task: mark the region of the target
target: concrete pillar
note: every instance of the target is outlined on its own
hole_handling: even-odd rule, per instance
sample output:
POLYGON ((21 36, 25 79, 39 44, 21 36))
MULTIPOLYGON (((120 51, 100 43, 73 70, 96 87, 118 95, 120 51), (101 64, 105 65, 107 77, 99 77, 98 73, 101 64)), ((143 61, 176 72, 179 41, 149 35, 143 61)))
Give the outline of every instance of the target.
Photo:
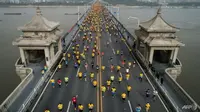
POLYGON ((54 46, 55 45, 51 44, 50 49, 50 55, 51 61, 53 59, 55 54, 54 51, 54 46))
POLYGON ((171 53, 170 58, 172 61, 174 54, 175 50, 172 50, 171 53))
POLYGON ((24 51, 26 63, 28 66, 29 62, 29 55, 27 50, 24 51))
POLYGON ((44 52, 45 50, 45 56, 46 64, 49 68, 50 64, 50 60, 51 62, 50 55, 50 51, 49 47, 45 47, 44 52))
POLYGON ((177 62, 176 61, 176 60, 178 53, 179 48, 175 48, 174 54, 172 62, 173 63, 177 62))
POLYGON ((21 60, 22 60, 22 64, 23 62, 26 67, 26 62, 24 50, 23 48, 19 47, 21 60))
POLYGON ((153 61, 154 49, 152 48, 150 48, 150 52, 149 61, 151 65, 153 61))
POLYGON ((59 39, 58 42, 58 51, 61 51, 62 49, 61 39, 59 39))

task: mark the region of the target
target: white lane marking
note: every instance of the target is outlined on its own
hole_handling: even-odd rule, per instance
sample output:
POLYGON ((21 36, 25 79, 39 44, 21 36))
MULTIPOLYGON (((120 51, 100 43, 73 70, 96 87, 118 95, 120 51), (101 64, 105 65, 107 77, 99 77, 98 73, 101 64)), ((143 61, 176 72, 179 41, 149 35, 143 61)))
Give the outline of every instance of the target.
POLYGON ((72 44, 72 42, 71 41, 69 48, 68 46, 67 52, 69 50, 72 44))
POLYGON ((120 75, 122 78, 122 73, 120 71, 120 75))
POLYGON ((129 100, 128 99, 128 103, 130 108, 130 112, 133 112, 131 104, 129 100))
POLYGON ((65 112, 69 112, 70 107, 71 105, 71 101, 69 101, 67 111, 65 112))
POLYGON ((80 70, 80 67, 79 67, 76 74, 76 77, 78 77, 78 74, 80 70))
POLYGON ((113 49, 112 48, 113 54, 115 54, 115 50, 113 49))
MULTIPOLYGON (((155 88, 150 81, 143 69, 137 60, 135 60, 136 62, 139 66, 145 76, 152 87, 154 91, 155 89, 155 88)), ((169 111, 162 100, 159 95, 157 95, 162 104, 166 110, 168 112, 169 112, 169 111)))
POLYGON ((110 42, 112 42, 111 38, 109 38, 110 42))

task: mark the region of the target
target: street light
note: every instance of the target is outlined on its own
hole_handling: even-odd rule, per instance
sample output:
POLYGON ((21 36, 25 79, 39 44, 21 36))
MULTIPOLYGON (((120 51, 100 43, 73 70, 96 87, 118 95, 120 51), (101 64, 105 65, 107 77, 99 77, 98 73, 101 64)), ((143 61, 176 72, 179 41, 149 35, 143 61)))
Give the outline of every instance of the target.
POLYGON ((140 19, 136 17, 129 16, 128 19, 136 19, 138 22, 138 28, 140 24, 140 19))

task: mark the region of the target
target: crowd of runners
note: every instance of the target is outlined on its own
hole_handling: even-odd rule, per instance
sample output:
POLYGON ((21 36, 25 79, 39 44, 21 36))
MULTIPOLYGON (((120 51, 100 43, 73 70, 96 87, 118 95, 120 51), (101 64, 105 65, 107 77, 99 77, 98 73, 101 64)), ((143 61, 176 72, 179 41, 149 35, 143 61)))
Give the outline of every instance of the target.
MULTIPOLYGON (((72 41, 72 45, 70 50, 63 53, 63 57, 62 62, 58 64, 57 71, 58 71, 64 67, 68 67, 70 62, 72 62, 74 67, 78 71, 76 74, 78 79, 85 81, 90 81, 92 86, 96 89, 99 88, 102 93, 102 98, 111 97, 104 93, 110 93, 113 98, 116 98, 116 94, 118 90, 119 85, 123 82, 129 81, 133 74, 129 71, 137 65, 135 61, 126 60, 122 49, 117 49, 115 55, 111 55, 108 60, 109 66, 103 65, 98 65, 96 60, 98 56, 102 57, 110 53, 106 52, 100 51, 98 47, 98 41, 102 38, 108 38, 101 36, 101 32, 106 31, 110 36, 115 35, 117 38, 118 32, 116 28, 113 23, 108 20, 110 19, 94 11, 90 11, 86 18, 80 26, 80 30, 77 37, 72 41), (111 74, 107 80, 100 85, 99 86, 95 76, 99 73, 100 70, 102 73, 102 78, 107 73, 111 74), (120 64, 112 63, 116 55, 119 59, 120 64), (84 66, 84 71, 79 71, 77 69, 84 66), (87 57, 91 57, 92 60, 87 60, 87 57), (80 46, 84 46, 82 50, 80 46), (107 70, 107 72, 103 71, 107 70)), ((84 108, 88 108, 88 112, 93 112, 95 107, 94 102, 90 102, 87 104, 83 104, 78 100, 78 96, 74 95, 71 101, 76 111, 83 112, 84 108), (83 107, 86 106, 88 107, 83 107)), ((58 78, 60 79, 51 79, 50 82, 53 88, 57 87, 60 88, 63 86, 67 86, 70 82, 70 78, 66 76, 64 79, 58 78)), ((119 92, 121 99, 124 104, 131 95, 132 88, 131 85, 127 84, 124 92, 120 93, 119 92)), ((151 106, 149 102, 146 102, 146 105, 142 105, 138 104, 135 108, 135 112, 141 112, 143 106, 145 111, 148 112, 151 106)), ((158 94, 156 90, 152 92, 149 89, 145 90, 146 97, 152 97, 155 101, 157 94, 158 94)), ((138 79, 142 84, 144 78, 143 72, 139 74, 135 74, 133 75, 137 75, 138 79)), ((57 105, 58 111, 62 111, 65 105, 61 102, 57 105)), ((100 46, 106 48, 110 46, 110 41, 106 41, 104 46, 100 46)), ((117 44, 121 39, 115 39, 117 44)), ((46 108, 45 112, 50 112, 50 110, 46 108)))

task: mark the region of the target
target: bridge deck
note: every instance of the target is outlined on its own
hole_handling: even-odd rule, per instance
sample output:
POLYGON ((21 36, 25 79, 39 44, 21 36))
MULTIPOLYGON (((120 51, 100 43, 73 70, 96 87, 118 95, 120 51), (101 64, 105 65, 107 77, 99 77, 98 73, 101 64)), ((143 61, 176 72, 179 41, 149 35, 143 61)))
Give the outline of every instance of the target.
MULTIPOLYGON (((102 77, 102 84, 106 85, 105 83, 111 75, 115 75, 115 81, 113 85, 117 88, 117 93, 115 98, 112 98, 110 90, 106 92, 105 97, 103 97, 103 112, 121 112, 125 111, 128 112, 132 112, 130 109, 134 110, 137 104, 140 104, 145 111, 145 106, 146 102, 150 102, 151 106, 151 111, 165 112, 166 110, 158 98, 154 103, 151 98, 145 98, 145 91, 149 88, 152 92, 152 88, 148 81, 147 81, 145 77, 143 82, 139 82, 138 77, 142 71, 138 65, 130 69, 131 76, 129 81, 124 80, 120 85, 117 82, 117 76, 119 75, 115 71, 111 73, 109 68, 111 63, 115 65, 120 65, 120 57, 116 55, 115 51, 119 49, 119 50, 123 50, 125 60, 133 62, 134 61, 124 43, 118 37, 114 36, 110 36, 108 32, 102 32, 102 36, 100 40, 100 50, 106 54, 102 57, 101 56, 101 61, 102 65, 106 66, 106 70, 101 73, 102 77), (128 99, 124 104, 121 100, 121 93, 126 92, 126 88, 127 84, 132 85, 132 90, 128 99), (110 40, 110 44, 109 47, 106 47, 105 42, 106 44, 107 40, 110 40), (114 56, 112 62, 109 61, 110 56, 114 56), (118 41, 118 43, 115 42, 116 38, 118 41)), ((84 111, 88 110, 87 104, 91 102, 95 104, 95 112, 97 109, 97 97, 101 98, 101 96, 97 95, 97 89, 93 87, 90 81, 88 76, 87 81, 79 80, 76 76, 78 72, 85 72, 84 62, 78 69, 73 68, 74 61, 70 60, 68 67, 65 67, 63 62, 62 69, 55 73, 53 79, 57 80, 59 77, 62 81, 66 75, 69 77, 69 83, 66 87, 63 83, 61 88, 56 87, 52 88, 51 84, 49 84, 41 99, 37 105, 34 111, 37 112, 43 111, 48 107, 52 112, 57 111, 57 106, 59 102, 64 104, 63 112, 70 112, 74 109, 70 101, 73 96, 78 95, 78 103, 84 104, 84 111)), ((87 71, 88 75, 91 71, 95 72, 95 79, 97 75, 96 71, 91 68, 90 64, 92 59, 91 57, 91 48, 88 54, 86 56, 86 60, 89 64, 89 68, 87 71)), ((80 47, 79 51, 82 52, 83 50, 83 45, 80 43, 80 47)), ((122 73, 124 79, 125 76, 124 71, 126 69, 122 68, 122 73)), ((92 48, 93 42, 91 44, 87 44, 92 48)), ((69 49, 69 54, 73 50, 69 49)), ((97 34, 93 33, 93 37, 97 34)), ((77 36, 76 38, 81 38, 77 36)), ((82 43, 82 38, 80 42, 82 43)), ((96 61, 95 64, 96 66, 96 61)))

